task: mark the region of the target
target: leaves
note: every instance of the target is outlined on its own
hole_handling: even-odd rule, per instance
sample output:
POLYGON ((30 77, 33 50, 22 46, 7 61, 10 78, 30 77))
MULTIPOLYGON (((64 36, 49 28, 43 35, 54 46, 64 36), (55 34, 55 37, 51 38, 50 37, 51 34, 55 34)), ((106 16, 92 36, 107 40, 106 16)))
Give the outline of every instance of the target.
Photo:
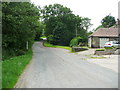
MULTIPOLYGON (((3 2, 2 5, 2 35, 3 41, 2 46, 4 49, 5 50, 10 49, 14 51, 15 53, 21 50, 26 50, 26 44, 27 40, 29 43, 29 47, 31 47, 33 41, 35 36, 35 32, 37 31, 39 27, 38 27, 40 15, 39 10, 37 7, 32 4, 28 2, 8 2, 10 3, 3 2)), ((3 57, 5 54, 6 53, 3 53, 3 57)))
POLYGON ((75 37, 76 37, 76 29, 77 31, 77 36, 81 36, 83 38, 83 42, 87 42, 87 30, 92 24, 90 23, 90 19, 86 17, 87 18, 83 18, 77 15, 77 16, 73 14, 71 10, 70 9, 70 8, 65 7, 62 5, 58 4, 54 4, 52 5, 48 5, 48 6, 46 5, 41 11, 41 12, 43 16, 43 20, 46 25, 46 30, 45 35, 50 38, 48 38, 48 39, 51 44, 62 45, 69 45, 70 41, 75 37))
POLYGON ((78 46, 79 40, 83 39, 80 37, 77 37, 73 38, 70 42, 70 47, 74 46, 78 46))
POLYGON ((116 24, 115 17, 108 15, 102 19, 101 23, 104 28, 108 28, 111 27, 116 24))

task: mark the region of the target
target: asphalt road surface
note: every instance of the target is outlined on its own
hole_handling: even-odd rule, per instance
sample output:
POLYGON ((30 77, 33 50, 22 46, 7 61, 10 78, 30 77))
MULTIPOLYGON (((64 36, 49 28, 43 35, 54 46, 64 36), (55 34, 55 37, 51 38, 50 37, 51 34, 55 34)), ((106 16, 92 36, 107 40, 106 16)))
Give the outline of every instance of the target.
POLYGON ((73 53, 69 53, 67 50, 58 48, 53 48, 43 47, 41 42, 35 42, 33 46, 33 58, 30 63, 26 68, 15 86, 15 88, 118 88, 118 73, 109 69, 100 66, 96 64, 92 63, 89 62, 82 58, 86 58, 85 56, 79 55, 73 53))

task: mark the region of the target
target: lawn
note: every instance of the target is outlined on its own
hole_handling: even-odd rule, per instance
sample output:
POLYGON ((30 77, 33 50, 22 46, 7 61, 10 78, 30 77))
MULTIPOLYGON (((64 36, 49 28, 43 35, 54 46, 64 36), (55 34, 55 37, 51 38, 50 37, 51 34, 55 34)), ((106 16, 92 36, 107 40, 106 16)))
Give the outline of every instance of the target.
POLYGON ((63 46, 53 45, 47 42, 46 43, 45 41, 43 45, 46 47, 50 47, 57 48, 61 48, 66 49, 72 51, 72 48, 68 46, 63 46))
POLYGON ((104 47, 103 49, 96 49, 96 51, 105 51, 104 47))
POLYGON ((29 63, 32 58, 32 50, 28 51, 25 55, 19 56, 14 57, 3 61, 2 62, 2 88, 13 88, 17 81, 19 77, 25 68, 25 66, 29 63))

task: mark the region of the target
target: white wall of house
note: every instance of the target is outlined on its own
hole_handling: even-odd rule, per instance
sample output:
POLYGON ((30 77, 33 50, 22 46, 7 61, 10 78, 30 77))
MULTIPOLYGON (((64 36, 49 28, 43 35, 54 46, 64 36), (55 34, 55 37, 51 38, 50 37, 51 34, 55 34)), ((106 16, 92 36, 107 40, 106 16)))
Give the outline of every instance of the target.
POLYGON ((105 43, 108 41, 118 41, 118 38, 116 37, 89 37, 88 40, 88 46, 90 47, 94 47, 99 48, 97 47, 103 48, 105 43))
POLYGON ((100 47, 99 42, 100 44, 99 37, 93 37, 92 40, 92 47, 96 48, 100 47))

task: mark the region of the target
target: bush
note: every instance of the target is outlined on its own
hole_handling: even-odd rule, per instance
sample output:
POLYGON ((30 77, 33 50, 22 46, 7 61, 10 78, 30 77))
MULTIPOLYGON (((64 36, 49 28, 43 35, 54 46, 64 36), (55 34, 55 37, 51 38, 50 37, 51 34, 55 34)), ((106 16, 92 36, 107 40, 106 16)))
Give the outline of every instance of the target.
POLYGON ((11 56, 16 56, 15 50, 13 49, 11 49, 7 48, 9 49, 2 48, 2 60, 3 60, 13 57, 11 56))
POLYGON ((17 56, 22 55, 23 55, 27 52, 23 50, 18 50, 16 54, 17 56))
POLYGON ((70 41, 70 45, 71 47, 74 46, 78 46, 79 40, 82 38, 80 37, 76 37, 74 38, 70 41))

